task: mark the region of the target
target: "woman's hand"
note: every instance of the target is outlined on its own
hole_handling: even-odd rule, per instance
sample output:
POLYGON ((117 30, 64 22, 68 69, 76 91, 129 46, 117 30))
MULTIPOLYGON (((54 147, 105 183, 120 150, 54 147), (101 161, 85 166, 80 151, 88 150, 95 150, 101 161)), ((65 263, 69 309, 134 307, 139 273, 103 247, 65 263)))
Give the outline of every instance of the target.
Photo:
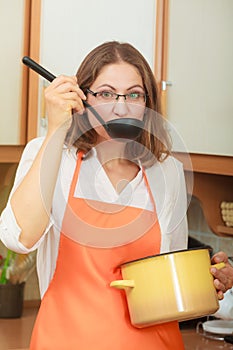
POLYGON ((224 298, 224 293, 233 286, 233 268, 229 262, 228 263, 228 258, 226 254, 223 252, 218 252, 212 257, 211 262, 214 264, 222 262, 224 262, 226 266, 223 268, 218 270, 217 268, 213 267, 211 267, 211 272, 214 277, 214 284, 218 294, 218 297, 220 300, 224 298))
POLYGON ((83 92, 78 85, 76 76, 66 76, 62 75, 53 80, 53 82, 46 88, 45 92, 46 110, 48 118, 48 131, 51 132, 55 131, 58 127, 64 127, 67 131, 71 123, 72 111, 73 108, 77 113, 82 113, 84 109, 83 102, 81 101, 87 99, 83 92))

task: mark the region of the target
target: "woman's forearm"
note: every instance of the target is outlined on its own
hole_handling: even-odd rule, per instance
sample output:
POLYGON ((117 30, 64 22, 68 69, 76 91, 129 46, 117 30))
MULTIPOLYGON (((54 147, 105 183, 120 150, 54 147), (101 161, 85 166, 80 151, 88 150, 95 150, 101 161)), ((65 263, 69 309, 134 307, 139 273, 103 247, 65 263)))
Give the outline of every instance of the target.
POLYGON ((48 118, 48 133, 36 158, 27 174, 11 198, 11 205, 17 222, 21 229, 20 242, 28 248, 31 248, 40 238, 48 224, 51 211, 53 195, 60 164, 64 140, 71 123, 72 117, 72 109, 79 113, 83 111, 83 106, 82 99, 86 99, 84 94, 77 84, 77 77, 60 76, 54 80, 45 90, 46 109, 48 118))
POLYGON ((11 201, 11 205, 17 222, 21 230, 21 232, 19 240, 25 247, 30 248, 38 241, 46 228, 48 224, 50 216, 54 190, 59 169, 66 130, 61 128, 55 132, 47 135, 30 169, 12 196, 11 201))

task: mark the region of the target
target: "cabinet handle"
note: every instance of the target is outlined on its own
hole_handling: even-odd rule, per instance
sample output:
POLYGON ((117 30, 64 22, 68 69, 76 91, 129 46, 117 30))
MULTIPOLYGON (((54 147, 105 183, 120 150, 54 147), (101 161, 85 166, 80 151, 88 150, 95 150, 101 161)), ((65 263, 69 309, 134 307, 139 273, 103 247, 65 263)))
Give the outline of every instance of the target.
POLYGON ((166 93, 167 91, 167 86, 172 86, 172 82, 171 81, 167 81, 163 80, 161 82, 161 112, 163 116, 166 116, 167 112, 167 95, 166 97, 167 93, 166 93))
POLYGON ((172 86, 172 82, 170 81, 166 81, 162 80, 161 83, 161 89, 162 91, 166 91, 167 86, 172 86))

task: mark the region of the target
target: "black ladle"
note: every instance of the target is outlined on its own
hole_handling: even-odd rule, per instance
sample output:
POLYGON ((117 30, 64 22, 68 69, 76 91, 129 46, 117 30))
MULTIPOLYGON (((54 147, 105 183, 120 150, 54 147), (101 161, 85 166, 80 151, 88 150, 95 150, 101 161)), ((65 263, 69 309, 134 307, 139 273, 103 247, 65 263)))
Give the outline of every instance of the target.
MULTIPOLYGON (((103 126, 110 137, 116 139, 126 139, 135 140, 141 133, 143 129, 144 125, 144 121, 133 118, 121 118, 115 119, 105 122, 96 110, 89 104, 85 100, 83 103, 93 114, 96 118, 103 126)), ((57 77, 51 73, 29 57, 24 55, 22 62, 27 66, 36 72, 50 82, 51 82, 57 77)))

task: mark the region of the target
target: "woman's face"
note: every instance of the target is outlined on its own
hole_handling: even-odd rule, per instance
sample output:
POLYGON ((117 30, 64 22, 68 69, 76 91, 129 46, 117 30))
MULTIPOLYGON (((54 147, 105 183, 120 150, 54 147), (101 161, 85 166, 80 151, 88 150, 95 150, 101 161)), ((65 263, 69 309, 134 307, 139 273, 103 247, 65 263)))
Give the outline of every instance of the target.
MULTIPOLYGON (((132 65, 125 62, 114 64, 110 64, 104 67, 94 82, 88 89, 92 91, 87 94, 87 102, 95 108, 105 122, 118 118, 130 118, 143 119, 146 102, 145 101, 145 91, 143 85, 142 79, 137 69, 132 65), (126 99, 123 95, 118 97, 114 94, 126 95, 127 93, 126 99), (95 97, 92 93, 98 93, 95 97)), ((91 124, 101 138, 108 139, 110 138, 103 127, 96 119, 90 111, 88 111, 88 117, 91 124)))

